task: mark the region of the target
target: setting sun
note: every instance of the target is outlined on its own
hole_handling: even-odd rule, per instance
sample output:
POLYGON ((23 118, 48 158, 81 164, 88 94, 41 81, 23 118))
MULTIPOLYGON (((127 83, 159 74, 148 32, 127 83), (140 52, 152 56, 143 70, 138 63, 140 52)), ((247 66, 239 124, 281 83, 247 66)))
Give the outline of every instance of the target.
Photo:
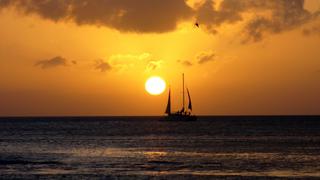
POLYGON ((159 95, 164 92, 165 88, 166 90, 166 85, 165 81, 161 78, 156 76, 152 77, 151 77, 146 81, 145 86, 145 88, 148 93, 152 95, 159 95))

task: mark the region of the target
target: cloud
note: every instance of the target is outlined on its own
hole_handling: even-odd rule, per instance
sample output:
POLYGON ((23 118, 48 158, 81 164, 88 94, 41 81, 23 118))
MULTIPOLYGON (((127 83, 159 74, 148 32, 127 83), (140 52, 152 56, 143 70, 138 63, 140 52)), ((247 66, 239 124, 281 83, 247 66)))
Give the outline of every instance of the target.
POLYGON ((146 68, 146 71, 149 71, 147 72, 155 70, 161 66, 162 62, 163 61, 149 61, 146 68))
POLYGON ((109 60, 110 60, 111 63, 116 65, 117 64, 134 64, 140 61, 143 61, 149 59, 151 56, 151 54, 147 53, 142 53, 140 54, 117 54, 110 56, 109 60))
POLYGON ((216 54, 210 51, 206 52, 202 52, 198 54, 194 57, 192 61, 186 60, 177 60, 177 64, 178 63, 186 67, 190 67, 197 63, 197 64, 202 65, 215 60, 216 54), (193 63, 194 62, 196 63, 193 63))
POLYGON ((96 62, 95 69, 101 71, 99 72, 103 72, 110 71, 112 69, 111 65, 107 62, 103 61, 105 60, 100 59, 96 60, 96 62))
POLYGON ((210 61, 213 61, 215 57, 215 54, 212 52, 203 52, 199 54, 196 56, 196 57, 198 64, 204 64, 210 61))
POLYGON ((60 56, 59 56, 46 60, 42 60, 35 63, 35 66, 39 66, 43 69, 51 68, 61 66, 67 66, 67 60, 64 58, 60 56))
POLYGON ((193 66, 193 63, 189 62, 191 61, 185 60, 178 60, 177 62, 183 65, 188 67, 193 66))
POLYGON ((284 1, 275 2, 279 4, 271 4, 271 7, 273 7, 271 18, 263 16, 259 16, 250 21, 247 25, 245 31, 248 38, 243 41, 244 43, 252 41, 255 42, 262 40, 267 33, 274 34, 280 33, 284 31, 288 31, 301 26, 309 22, 314 19, 314 15, 313 15, 304 9, 304 0, 282 0, 284 1))
POLYGON ((215 60, 216 54, 210 51, 206 52, 202 52, 197 54, 192 60, 193 61, 185 60, 177 60, 177 64, 178 63, 186 67, 190 67, 195 65, 196 63, 200 65, 202 65, 215 60))
POLYGON ((219 5, 216 1, 210 0, 206 0, 199 8, 197 12, 197 21, 204 26, 207 31, 214 34, 217 33, 220 26, 226 24, 245 23, 244 27, 242 31, 244 35, 242 43, 253 42, 257 42, 263 39, 267 34, 275 34, 294 29, 303 25, 315 19, 319 14, 319 12, 312 13, 304 9, 304 0, 223 0, 219 5))
POLYGON ((220 7, 219 9, 216 9, 216 2, 211 0, 206 0, 203 4, 203 5, 198 8, 197 13, 197 20, 200 24, 205 26, 205 27, 209 32, 215 34, 219 31, 216 29, 224 23, 233 23, 242 20, 242 18, 240 12, 239 13, 241 6, 241 0, 231 1, 226 0, 221 2, 220 7))
POLYGON ((306 28, 303 29, 303 34, 306 36, 310 36, 315 34, 320 35, 320 25, 313 25, 313 26, 306 28))
POLYGON ((186 60, 181 62, 183 63, 182 64, 186 66, 192 66, 193 65, 190 61, 186 60))
POLYGON ((239 31, 242 35, 242 42, 244 43, 261 41, 262 39, 271 34, 276 34, 298 28, 315 19, 315 17, 319 17, 320 11, 310 12, 305 9, 305 0, 203 0, 191 7, 187 4, 193 4, 186 0, 0 0, 0 8, 15 7, 16 10, 25 15, 36 14, 43 18, 58 22, 72 21, 79 25, 87 25, 104 26, 115 29, 122 32, 149 33, 160 33, 169 32, 175 30, 179 22, 184 21, 193 21, 195 18, 199 24, 209 33, 215 34, 219 33, 219 28, 224 25, 236 25, 240 24, 243 29, 239 31))
POLYGON ((45 19, 48 19, 56 22, 61 21, 71 20, 80 25, 86 24, 100 26, 105 26, 116 29, 123 32, 160 33, 166 32, 174 30, 179 22, 192 17, 193 13, 192 8, 188 6, 185 0, 0 0, 0 8, 11 7, 15 7, 20 12, 27 14, 36 14, 45 19))
POLYGON ((152 60, 152 55, 149 53, 143 52, 145 53, 135 54, 115 54, 110 56, 108 61, 111 65, 112 67, 118 71, 124 71, 134 68, 142 67, 141 68, 146 69, 146 71, 150 71, 160 67, 162 61, 152 60))

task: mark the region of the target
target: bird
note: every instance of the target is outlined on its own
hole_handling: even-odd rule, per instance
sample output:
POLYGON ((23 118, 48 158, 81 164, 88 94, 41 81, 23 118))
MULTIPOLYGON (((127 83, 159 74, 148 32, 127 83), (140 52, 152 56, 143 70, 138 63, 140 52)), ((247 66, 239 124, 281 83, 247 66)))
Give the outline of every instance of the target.
POLYGON ((199 23, 197 21, 194 25, 199 28, 199 23))

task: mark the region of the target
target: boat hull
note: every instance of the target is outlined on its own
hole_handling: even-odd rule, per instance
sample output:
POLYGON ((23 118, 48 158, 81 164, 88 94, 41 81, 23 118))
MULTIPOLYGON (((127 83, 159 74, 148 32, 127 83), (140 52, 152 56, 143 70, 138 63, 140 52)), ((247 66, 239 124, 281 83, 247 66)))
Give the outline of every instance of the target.
POLYGON ((170 115, 166 116, 160 119, 162 121, 195 121, 197 120, 197 116, 187 115, 170 115))

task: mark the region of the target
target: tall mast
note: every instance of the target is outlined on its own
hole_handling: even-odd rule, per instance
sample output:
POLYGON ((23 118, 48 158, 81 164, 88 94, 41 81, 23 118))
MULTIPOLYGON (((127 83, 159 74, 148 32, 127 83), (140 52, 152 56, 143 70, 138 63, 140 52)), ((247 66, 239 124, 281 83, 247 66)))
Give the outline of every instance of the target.
POLYGON ((182 74, 182 78, 183 82, 182 80, 183 84, 182 82, 183 88, 183 111, 185 111, 185 93, 184 86, 185 88, 184 83, 184 73, 182 74))

